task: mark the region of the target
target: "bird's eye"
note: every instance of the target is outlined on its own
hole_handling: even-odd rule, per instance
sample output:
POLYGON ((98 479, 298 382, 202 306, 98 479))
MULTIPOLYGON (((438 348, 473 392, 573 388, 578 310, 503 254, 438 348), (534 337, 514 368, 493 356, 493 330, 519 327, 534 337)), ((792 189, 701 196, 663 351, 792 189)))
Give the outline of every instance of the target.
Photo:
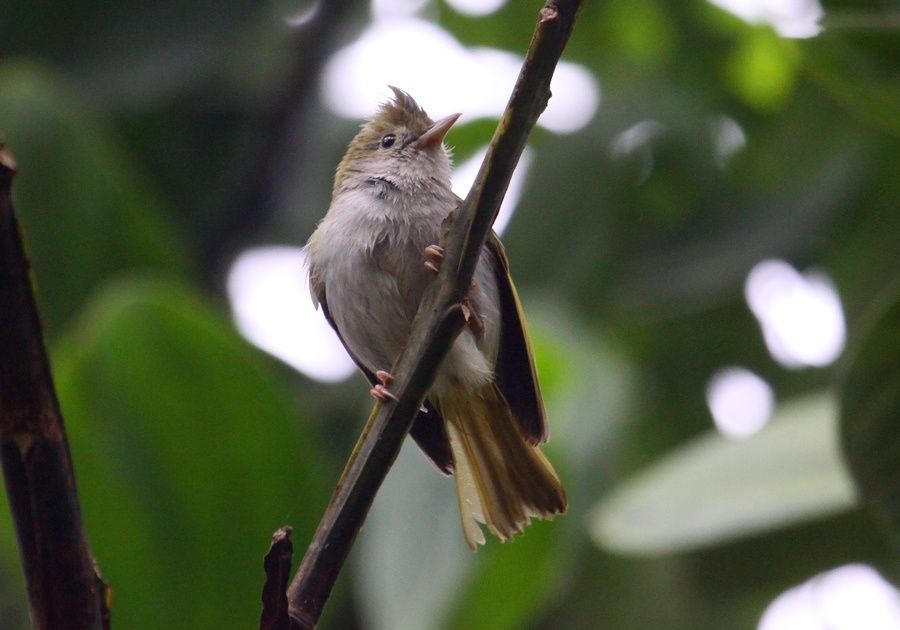
POLYGON ((395 142, 396 138, 394 134, 386 134, 381 140, 381 146, 385 148, 391 147, 395 142))

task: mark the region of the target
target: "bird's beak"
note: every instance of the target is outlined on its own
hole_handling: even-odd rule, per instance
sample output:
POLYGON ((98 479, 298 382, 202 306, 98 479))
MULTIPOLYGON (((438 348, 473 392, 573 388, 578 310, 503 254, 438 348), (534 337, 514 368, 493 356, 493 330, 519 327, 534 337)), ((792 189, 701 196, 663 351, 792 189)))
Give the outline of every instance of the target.
POLYGON ((414 145, 419 149, 428 149, 440 146, 446 134, 452 126, 461 115, 459 112, 438 120, 430 128, 415 140, 414 145))

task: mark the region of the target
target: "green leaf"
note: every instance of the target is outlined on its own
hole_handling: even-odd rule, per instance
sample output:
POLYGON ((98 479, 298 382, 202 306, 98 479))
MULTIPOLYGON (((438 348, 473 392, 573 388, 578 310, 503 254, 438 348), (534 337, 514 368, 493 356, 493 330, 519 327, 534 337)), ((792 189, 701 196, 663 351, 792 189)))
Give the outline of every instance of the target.
POLYGON ((823 393, 789 401, 780 406, 767 427, 752 437, 739 441, 732 441, 713 433, 700 436, 625 483, 595 507, 591 520, 591 532, 598 546, 618 553, 640 555, 680 552, 704 547, 848 509, 855 504, 855 491, 839 455, 836 431, 837 409, 831 395, 823 393))
POLYGON ((268 366, 204 300, 182 285, 161 280, 127 277, 103 288, 64 339, 55 357, 55 375, 70 439, 89 540, 100 566, 114 590, 113 621, 122 628, 208 628, 251 627, 257 623, 263 579, 262 559, 275 528, 292 523, 300 549, 309 538, 327 499, 317 471, 321 456, 289 393, 268 366))
POLYGON ((841 393, 841 433, 845 455, 865 506, 873 513, 897 551, 900 552, 900 291, 895 283, 876 306, 857 344, 843 382, 841 393))
POLYGON ((492 540, 483 550, 479 550, 479 569, 463 589, 455 606, 444 628, 484 628, 494 630, 523 628, 543 608, 563 572, 563 567, 570 562, 570 556, 560 552, 560 532, 565 523, 561 520, 552 522, 533 521, 524 534, 505 544, 492 540))
MULTIPOLYGON (((439 475, 408 439, 376 498, 359 539, 355 577, 363 616, 372 628, 390 630, 429 628, 489 628, 493 630, 519 628, 545 605, 566 562, 571 559, 564 533, 581 529, 577 516, 563 515, 551 523, 535 521, 521 535, 504 544, 486 532, 487 543, 473 554, 464 543, 453 479, 439 475)), ((556 417, 553 412, 581 393, 586 362, 586 337, 559 325, 559 313, 546 308, 534 308, 529 321, 543 392, 551 416, 561 422, 552 424, 552 448, 545 449, 568 486, 577 475, 568 476, 563 451, 575 458, 583 453, 577 448, 570 454, 564 447, 580 437, 582 448, 595 443, 596 418, 577 428, 573 417, 556 417)))
POLYGON ((758 27, 747 31, 740 44, 728 60, 726 67, 726 75, 731 84, 732 89, 746 104, 762 109, 772 109, 780 106, 787 101, 794 89, 798 65, 797 52, 792 42, 781 38, 768 28, 758 27))
POLYGON ((807 64, 811 75, 840 105, 857 118, 872 126, 878 131, 900 137, 900 82, 894 69, 894 55, 880 57, 859 46, 852 46, 847 39, 833 34, 829 36, 820 37, 810 41, 806 51, 807 64))
POLYGON ((465 581, 476 559, 466 545, 462 534, 453 480, 442 475, 430 465, 410 440, 406 440, 399 456, 378 493, 359 538, 354 572, 362 615, 373 630, 412 630, 435 627, 447 608, 458 594, 458 584, 465 581))
POLYGON ((604 34, 613 46, 634 61, 655 65, 662 63, 671 58, 677 44, 677 34, 675 25, 667 10, 655 0, 615 0, 603 4, 605 30, 604 34))
POLYGON ((24 229, 25 243, 32 258, 42 315, 51 333, 57 332, 101 279, 115 272, 132 267, 151 267, 175 271, 186 268, 184 244, 167 220, 156 192, 139 174, 135 163, 113 139, 112 131, 82 103, 66 83, 44 67, 32 64, 10 62, 0 65, 0 134, 11 148, 20 167, 13 192, 24 229))
POLYGON ((552 523, 534 521, 523 534, 504 544, 489 535, 486 545, 473 554, 465 544, 461 529, 453 480, 439 475, 408 439, 377 497, 358 542, 358 554, 354 568, 363 616, 371 628, 396 630, 443 627, 452 628, 518 629, 545 601, 567 556, 556 552, 558 534, 565 518, 552 523))

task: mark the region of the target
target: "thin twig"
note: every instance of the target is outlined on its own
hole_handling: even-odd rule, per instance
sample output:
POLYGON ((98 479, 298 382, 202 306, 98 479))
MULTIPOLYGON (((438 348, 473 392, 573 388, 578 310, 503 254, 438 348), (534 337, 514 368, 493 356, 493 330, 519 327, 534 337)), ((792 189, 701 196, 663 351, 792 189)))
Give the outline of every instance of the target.
POLYGON ((10 507, 15 524, 30 603, 32 624, 37 629, 99 629, 109 627, 108 589, 97 572, 85 537, 68 444, 44 346, 42 329, 29 275, 29 267, 11 197, 11 188, 15 167, 11 154, 0 143, 0 454, 10 507))
POLYGON ((286 526, 277 530, 273 536, 270 548, 264 559, 264 567, 266 574, 266 581, 264 585, 262 595, 263 609, 260 622, 260 630, 290 630, 290 622, 286 592, 290 576, 291 563, 293 551, 293 544, 291 540, 292 528, 286 526))
POLYGON ((489 147, 488 152, 469 195, 450 222, 445 243, 445 258, 439 275, 423 297, 407 345, 391 371, 395 378, 392 389, 399 399, 395 403, 375 406, 288 592, 292 628, 314 628, 357 533, 362 525, 377 491, 391 466, 433 380, 438 366, 464 325, 459 303, 468 293, 475 267, 528 136, 550 97, 550 79, 573 27, 582 0, 558 0, 543 7, 524 63, 511 97, 489 147))

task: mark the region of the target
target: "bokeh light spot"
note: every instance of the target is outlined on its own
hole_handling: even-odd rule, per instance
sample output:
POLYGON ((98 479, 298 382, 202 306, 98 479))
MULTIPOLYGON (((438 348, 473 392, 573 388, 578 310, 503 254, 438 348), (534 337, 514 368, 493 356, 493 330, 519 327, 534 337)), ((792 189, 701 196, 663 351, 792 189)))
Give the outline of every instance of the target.
MULTIPOLYGON (((355 42, 340 50, 329 60, 324 71, 322 90, 325 104, 339 115, 351 118, 363 118, 371 115, 377 104, 389 98, 388 84, 407 90, 434 118, 454 111, 463 112, 465 123, 478 118, 499 117, 505 107, 522 62, 520 56, 500 50, 487 48, 466 48, 447 31, 428 21, 410 17, 375 19, 355 42), (410 51, 428 51, 427 54, 410 54, 410 51)), ((592 73, 584 67, 570 62, 559 62, 551 84, 553 97, 537 124, 556 133, 573 133, 588 124, 598 109, 600 101, 600 87, 592 73)))
POLYGON ((371 12, 373 17, 377 18, 394 17, 414 15, 428 4, 428 0, 372 0, 371 5, 371 12))
POLYGON ((299 28, 304 26, 312 21, 317 16, 320 9, 321 0, 315 0, 311 2, 304 3, 304 6, 299 9, 293 14, 286 17, 285 21, 290 27, 299 28))
POLYGON ((804 583, 790 589, 775 599, 765 611, 758 625, 759 630, 900 630, 900 593, 870 566, 859 564, 849 564, 815 576, 804 583))
POLYGON ((237 257, 228 272, 227 291, 234 319, 238 329, 250 342, 310 377, 320 381, 333 382, 344 380, 355 371, 355 366, 321 312, 314 308, 309 292, 305 250, 299 248, 284 246, 269 246, 246 250, 237 257))
POLYGON ((759 431, 770 420, 774 407, 774 394, 769 384, 755 373, 740 367, 729 367, 719 371, 711 378, 706 390, 706 399, 716 427, 722 435, 731 438, 745 438, 759 431))
MULTIPOLYGON (((526 147, 512 176, 509 186, 492 228, 499 234, 502 234, 514 212, 521 195, 533 157, 533 152, 526 147)), ((453 191, 462 198, 465 198, 474 182, 482 162, 487 152, 487 147, 483 147, 467 160, 454 169, 453 180, 453 191)))
POLYGON ((738 122, 725 114, 712 119, 711 126, 715 150, 716 162, 721 168, 725 167, 730 159, 746 147, 747 142, 745 132, 738 122))
POLYGON ((458 12, 462 14, 475 17, 488 15, 498 10, 505 5, 507 0, 446 0, 448 5, 458 12))
POLYGON ((611 156, 618 159, 629 158, 636 160, 640 168, 638 180, 640 184, 649 177, 653 170, 654 165, 653 140, 665 132, 667 126, 655 120, 644 120, 635 124, 616 135, 611 142, 610 151, 611 156))
POLYGON ((760 324, 767 347, 774 358, 785 367, 796 368, 807 366, 824 367, 834 362, 840 355, 845 345, 846 331, 843 310, 835 287, 824 273, 812 271, 801 274, 789 264, 780 260, 765 260, 756 265, 748 275, 745 285, 745 296, 748 304, 760 324))
POLYGON ((731 13, 751 24, 768 24, 781 36, 789 38, 810 38, 820 33, 822 29, 820 22, 824 14, 821 4, 818 0, 708 0, 712 4, 731 13))

